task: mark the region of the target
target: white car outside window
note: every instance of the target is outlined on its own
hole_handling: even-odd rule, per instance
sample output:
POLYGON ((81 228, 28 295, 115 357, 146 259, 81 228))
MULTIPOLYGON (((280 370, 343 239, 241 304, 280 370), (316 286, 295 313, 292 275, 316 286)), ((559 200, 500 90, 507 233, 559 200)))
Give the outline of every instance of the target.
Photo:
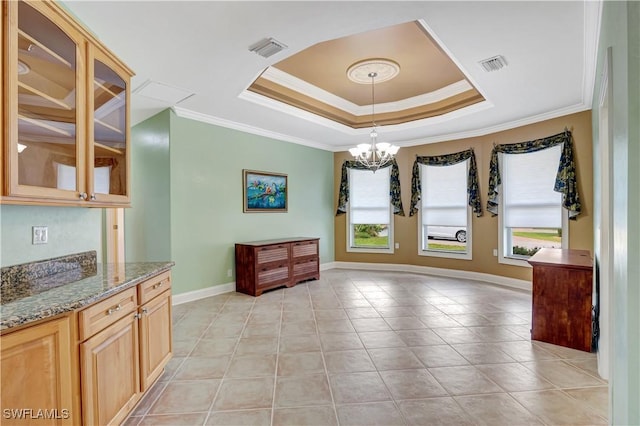
POLYGON ((428 238, 439 239, 449 239, 456 240, 460 242, 466 242, 466 228, 462 227, 436 226, 428 226, 427 230, 427 234, 428 238))

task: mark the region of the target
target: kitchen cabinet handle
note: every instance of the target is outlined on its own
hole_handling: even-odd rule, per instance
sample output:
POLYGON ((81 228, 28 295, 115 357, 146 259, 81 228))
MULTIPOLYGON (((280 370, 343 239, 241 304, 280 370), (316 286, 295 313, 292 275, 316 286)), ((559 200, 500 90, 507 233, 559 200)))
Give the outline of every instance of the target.
POLYGON ((91 194, 90 198, 93 202, 94 201, 96 200, 96 196, 95 194, 91 194))
POLYGON ((142 317, 142 315, 138 313, 135 313, 134 315, 134 319, 141 319, 142 317))
POLYGON ((146 308, 142 308, 142 313, 144 314, 148 314, 148 309, 146 308))
POLYGON ((119 311, 122 309, 121 305, 119 304, 113 308, 109 308, 107 312, 107 315, 112 315, 114 312, 119 311))
POLYGON ((87 193, 85 192, 83 192, 79 194, 79 198, 83 200, 86 200, 87 198, 87 193))
POLYGON ((152 286, 152 289, 156 289, 161 287, 164 283, 164 281, 160 281, 162 282, 156 284, 152 286))

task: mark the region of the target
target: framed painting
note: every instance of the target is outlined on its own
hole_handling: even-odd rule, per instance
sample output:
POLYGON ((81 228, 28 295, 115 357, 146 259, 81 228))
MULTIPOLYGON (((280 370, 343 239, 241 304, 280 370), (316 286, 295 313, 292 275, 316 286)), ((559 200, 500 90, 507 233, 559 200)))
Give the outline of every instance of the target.
POLYGON ((287 212, 288 188, 287 175, 283 174, 250 170, 243 169, 243 212, 247 213, 254 212, 287 212))

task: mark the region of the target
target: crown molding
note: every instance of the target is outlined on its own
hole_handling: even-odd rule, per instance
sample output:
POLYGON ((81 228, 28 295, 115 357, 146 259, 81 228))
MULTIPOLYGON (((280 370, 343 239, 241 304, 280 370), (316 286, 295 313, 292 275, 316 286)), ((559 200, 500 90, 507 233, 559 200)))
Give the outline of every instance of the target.
MULTIPOLYGON (((462 139, 483 136, 524 126, 568 115, 585 111, 591 109, 591 105, 580 103, 571 106, 540 114, 508 122, 493 126, 463 132, 451 133, 430 137, 411 140, 398 141, 394 141, 394 144, 404 147, 414 146, 442 142, 462 139)), ((334 147, 334 152, 348 150, 351 146, 334 147)))
MULTIPOLYGON (((262 73, 261 77, 279 85, 301 94, 315 99, 321 102, 351 114, 358 116, 365 116, 371 113, 370 109, 371 105, 358 105, 285 72, 271 66, 262 73)), ((442 101, 451 97, 465 92, 474 88, 469 82, 463 79, 434 91, 397 101, 384 103, 375 103, 376 110, 380 113, 387 113, 400 111, 442 101)))
POLYGON ((334 151, 333 147, 313 141, 294 137, 280 133, 275 132, 233 121, 216 117, 209 115, 192 111, 181 107, 174 106, 170 108, 178 117, 190 119, 222 127, 236 130, 269 138, 276 140, 293 143, 314 148, 330 151, 334 151))

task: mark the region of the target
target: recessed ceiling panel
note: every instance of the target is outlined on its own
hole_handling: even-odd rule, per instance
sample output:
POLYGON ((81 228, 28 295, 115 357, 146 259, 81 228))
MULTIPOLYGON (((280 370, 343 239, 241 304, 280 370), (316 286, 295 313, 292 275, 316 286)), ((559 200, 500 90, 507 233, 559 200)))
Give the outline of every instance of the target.
POLYGON ((483 101, 483 97, 467 80, 464 74, 442 50, 418 21, 405 23, 319 43, 295 54, 275 64, 253 82, 248 90, 332 120, 353 128, 365 127, 371 124, 372 102, 381 114, 376 114, 376 122, 381 125, 388 124, 398 124, 443 114, 483 101), (375 97, 371 85, 358 83, 349 78, 347 72, 354 64, 371 59, 384 59, 399 65, 399 73, 392 79, 375 84, 375 97))

